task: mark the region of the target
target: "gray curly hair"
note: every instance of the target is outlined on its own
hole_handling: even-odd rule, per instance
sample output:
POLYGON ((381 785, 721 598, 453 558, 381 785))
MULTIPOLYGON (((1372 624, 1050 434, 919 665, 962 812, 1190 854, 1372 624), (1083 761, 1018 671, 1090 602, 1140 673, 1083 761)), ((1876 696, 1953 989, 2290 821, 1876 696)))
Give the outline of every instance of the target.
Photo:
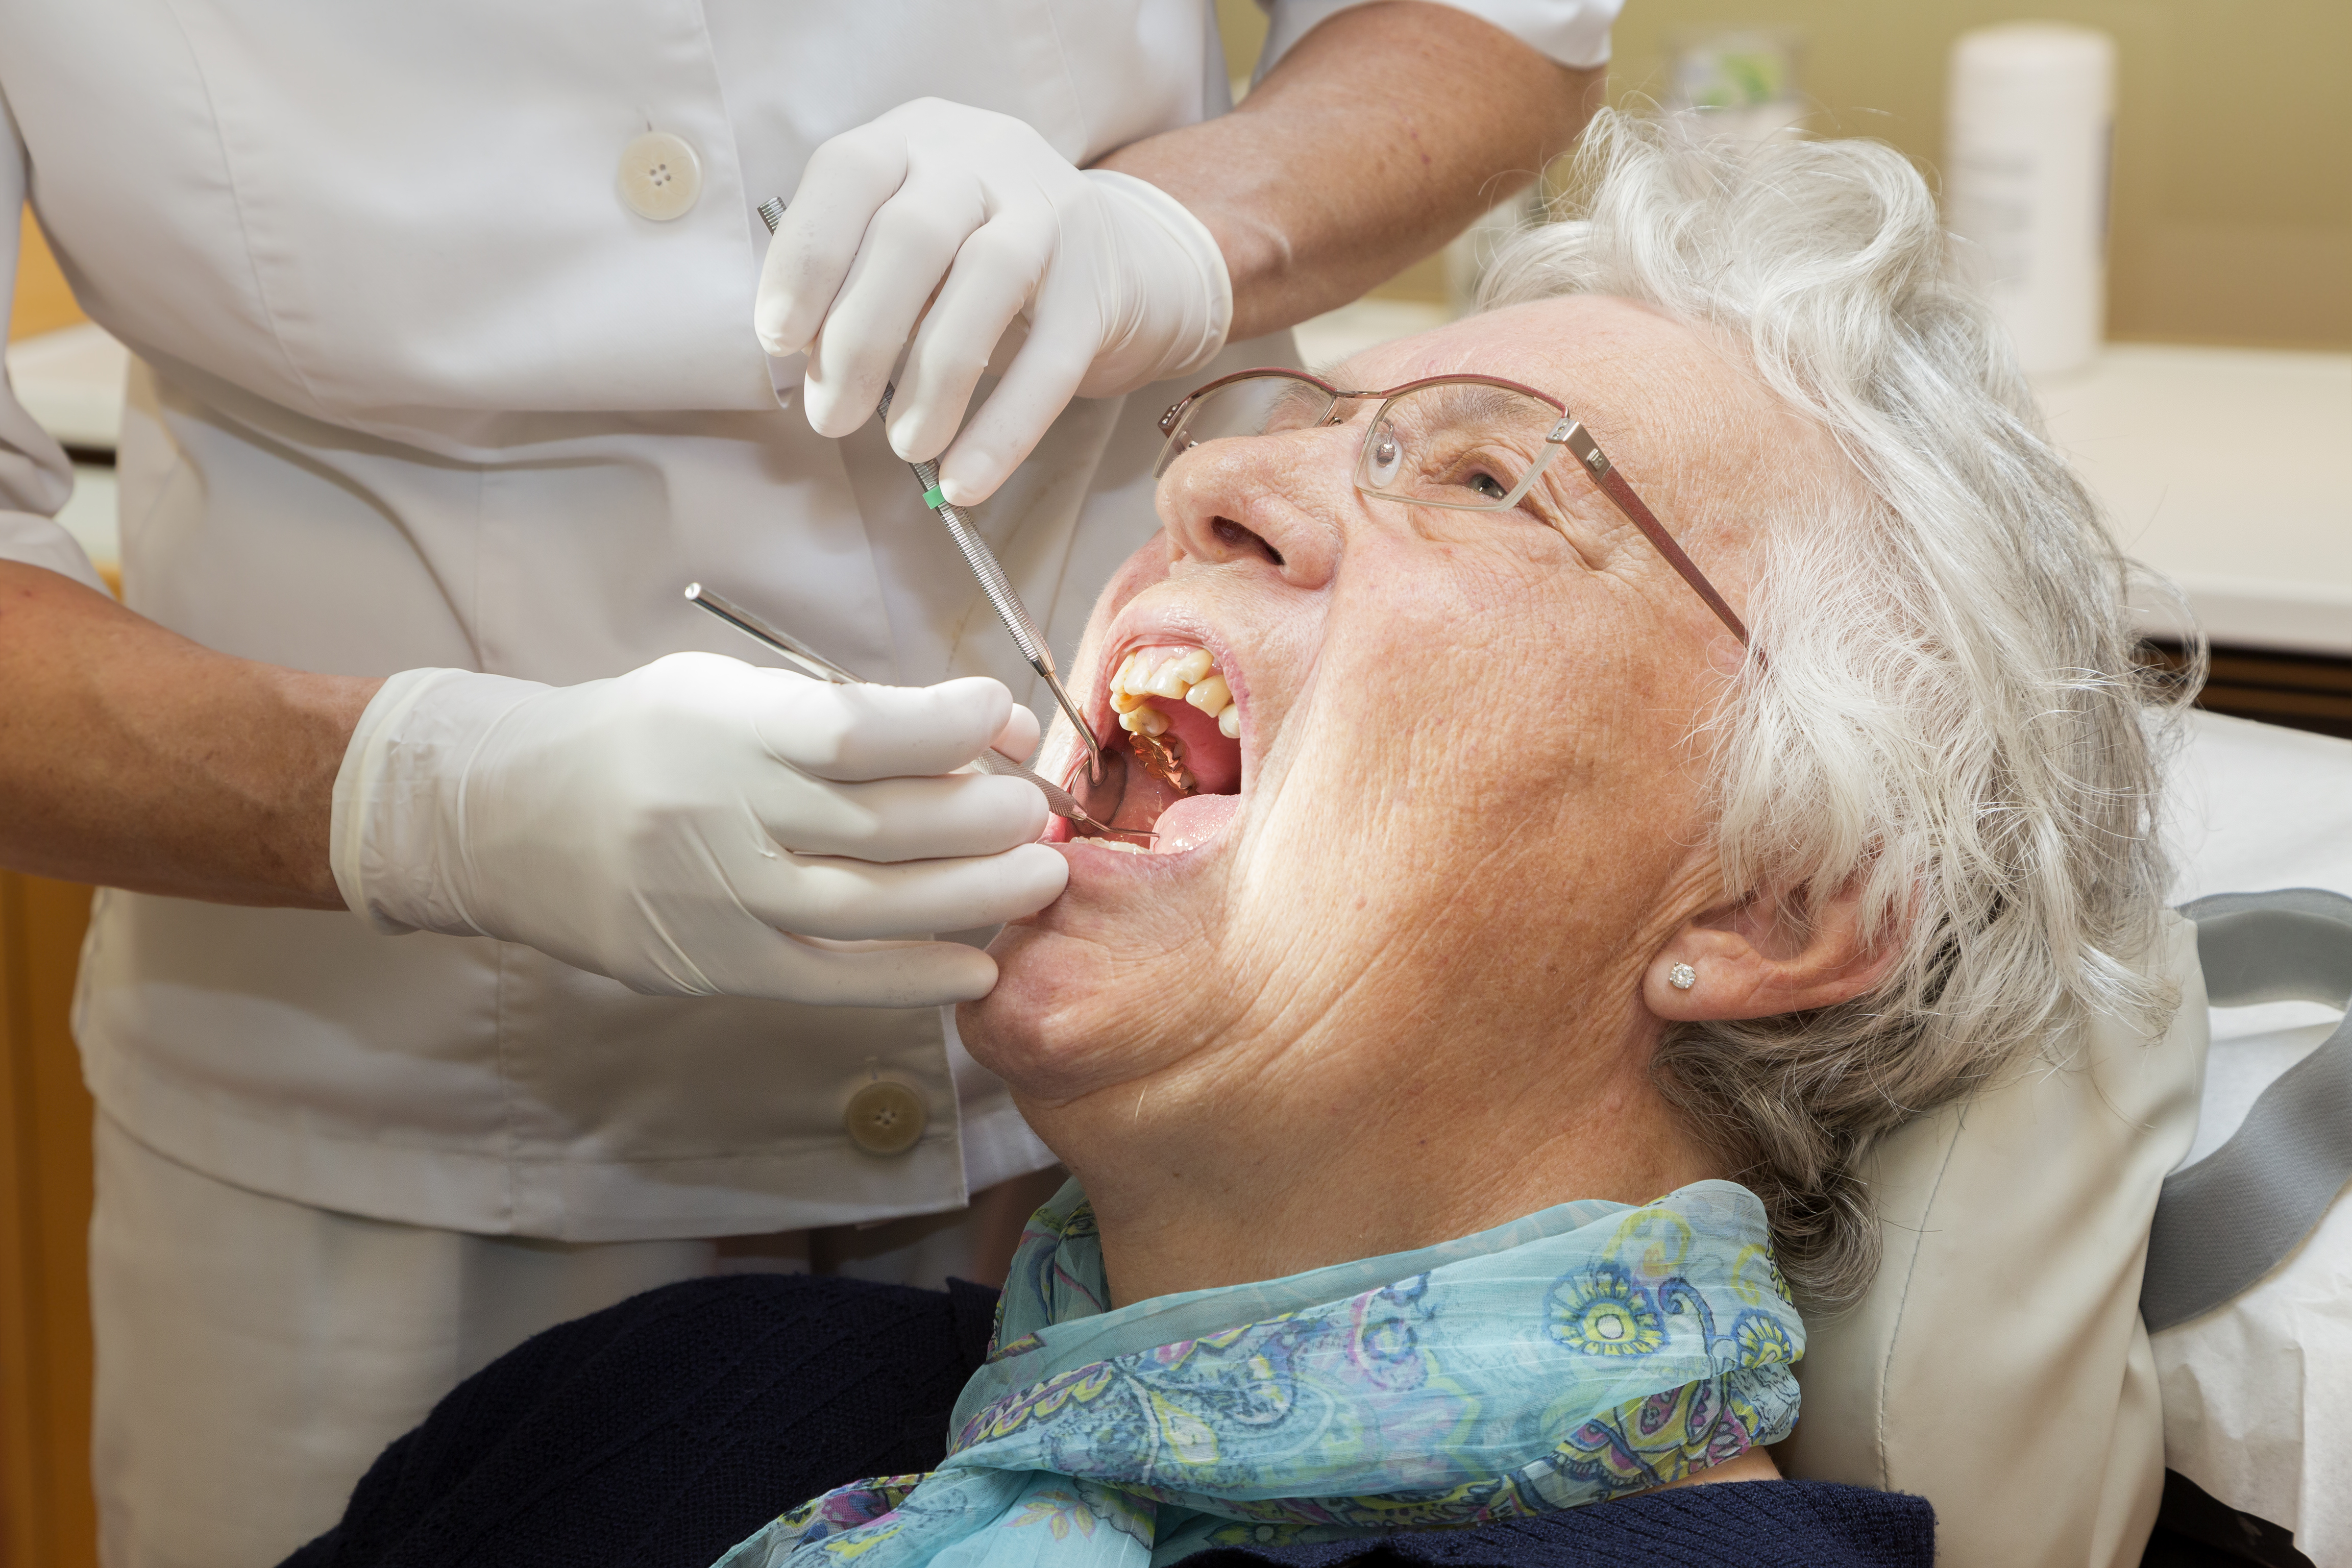
POLYGON ((1788 140, 1748 150, 1705 141, 1687 121, 1602 114, 1586 134, 1566 216, 1507 242, 1483 280, 1482 307, 1585 292, 1632 298, 1744 347, 1769 387, 1833 437, 1867 482, 1867 507, 1826 503, 1769 520, 1749 616, 1757 647, 1700 741, 1713 750, 1719 858, 1727 889, 1785 889, 1800 913, 1858 885, 1867 928, 1900 931, 1901 957, 1884 982, 1856 1000, 1796 1016, 1670 1027, 1653 1068, 1667 1096, 1766 1205, 1786 1274, 1810 1305, 1832 1309, 1860 1297, 1878 1263, 1879 1226, 1854 1165, 1873 1142, 1919 1112, 1970 1092, 2106 1013, 2159 1032, 2177 1001, 2174 986, 2144 971, 2169 878, 2155 829, 2162 740, 2194 683, 2142 667, 2125 600, 2136 569, 2116 551, 2093 499, 2050 441, 2004 334, 1963 281, 1927 184, 1902 155, 1878 142, 1788 140))

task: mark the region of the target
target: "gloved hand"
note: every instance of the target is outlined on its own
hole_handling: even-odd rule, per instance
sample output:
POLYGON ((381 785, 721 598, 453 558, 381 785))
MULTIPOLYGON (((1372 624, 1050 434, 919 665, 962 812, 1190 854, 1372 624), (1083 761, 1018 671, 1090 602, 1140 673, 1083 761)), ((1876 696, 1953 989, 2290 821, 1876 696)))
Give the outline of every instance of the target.
POLYGON ((1146 182, 1110 171, 1079 171, 1024 121, 935 99, 916 100, 824 143, 812 157, 766 254, 754 321, 769 354, 809 353, 804 405, 814 428, 831 438, 849 435, 870 416, 911 332, 914 340, 887 422, 892 447, 908 461, 938 458, 946 499, 968 506, 989 496, 1029 453, 1073 395, 1108 396, 1203 365, 1223 346, 1232 314, 1231 281, 1215 238, 1177 199, 1146 182), (975 384, 1019 318, 1028 328, 987 403, 957 436, 975 384))
POLYGON ((1025 756, 1036 726, 998 681, 974 677, 924 689, 835 686, 709 654, 673 654, 622 677, 562 687, 450 669, 412 669, 391 679, 362 715, 335 784, 330 858, 346 902, 385 932, 421 929, 513 940, 650 994, 747 995, 826 1005, 915 1005, 979 998, 994 984, 994 961, 958 942, 862 942, 986 925, 1037 910, 1060 894, 1067 865, 1037 839, 1047 816, 1040 792, 1017 779, 950 773, 999 735, 1025 756))

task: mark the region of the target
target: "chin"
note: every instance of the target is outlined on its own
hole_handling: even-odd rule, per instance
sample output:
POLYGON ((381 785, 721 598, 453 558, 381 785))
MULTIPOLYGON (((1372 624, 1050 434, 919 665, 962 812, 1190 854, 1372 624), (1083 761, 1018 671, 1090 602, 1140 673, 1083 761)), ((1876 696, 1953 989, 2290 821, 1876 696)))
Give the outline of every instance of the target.
MULTIPOLYGON (((1006 926, 989 949, 1000 967, 998 982, 987 997, 958 1007, 958 1030, 973 1058, 1005 1079, 1025 1110, 1059 1105, 1177 1065, 1190 1050, 1223 1035, 1234 989, 1222 985, 1202 987, 1186 975, 1199 963, 1204 929, 1213 936, 1218 889, 1158 885, 1151 868, 1128 869, 1081 880, 1081 858, 1113 857, 1082 847, 1065 850, 1074 860, 1071 884, 1055 905, 1006 926)), ((1202 864, 1202 883, 1218 881, 1202 864)))

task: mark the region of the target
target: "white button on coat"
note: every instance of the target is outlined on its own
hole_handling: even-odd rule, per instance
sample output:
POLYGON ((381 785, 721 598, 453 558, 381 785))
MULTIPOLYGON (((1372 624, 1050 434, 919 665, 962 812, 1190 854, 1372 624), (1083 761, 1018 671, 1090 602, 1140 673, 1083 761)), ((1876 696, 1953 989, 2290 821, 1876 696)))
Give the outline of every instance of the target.
POLYGON ((928 1122, 928 1111, 921 1096, 911 1086, 879 1079, 863 1085, 850 1099, 844 1116, 845 1127, 854 1143, 868 1153, 888 1156, 903 1153, 919 1141, 928 1122))
POLYGON ((694 206, 703 187, 700 162, 692 145, 680 137, 665 132, 649 132, 632 140, 623 151, 619 170, 619 188, 625 203, 639 216, 657 223, 680 217, 694 206))

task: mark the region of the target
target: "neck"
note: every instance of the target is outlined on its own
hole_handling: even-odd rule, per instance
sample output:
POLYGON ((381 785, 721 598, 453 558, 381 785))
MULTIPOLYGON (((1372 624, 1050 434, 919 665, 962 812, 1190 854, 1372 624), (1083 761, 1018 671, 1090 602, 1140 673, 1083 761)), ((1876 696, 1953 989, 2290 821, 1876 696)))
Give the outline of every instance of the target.
POLYGON ((1648 1041, 1620 1037, 1615 1048, 1601 1051, 1461 1047, 1444 1051, 1319 1051, 1295 1044, 1265 1060, 1230 1047, 1205 1054, 1214 1060, 1108 1089, 1057 1108, 1025 1108, 1086 1187, 1097 1216, 1112 1297, 1119 1306, 1170 1293, 1274 1279, 1322 1266, 1433 1245, 1571 1199, 1601 1198, 1637 1204, 1719 1172, 1683 1130, 1647 1078, 1648 1041))

